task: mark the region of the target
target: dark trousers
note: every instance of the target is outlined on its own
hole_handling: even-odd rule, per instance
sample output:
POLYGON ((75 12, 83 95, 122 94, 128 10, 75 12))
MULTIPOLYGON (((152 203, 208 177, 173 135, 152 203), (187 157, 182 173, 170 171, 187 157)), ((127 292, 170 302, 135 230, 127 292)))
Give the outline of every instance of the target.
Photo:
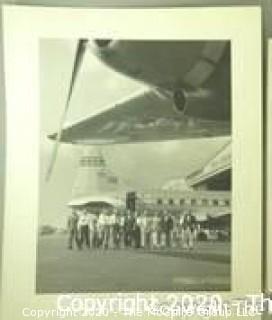
POLYGON ((82 246, 85 242, 86 246, 86 247, 90 248, 90 236, 89 227, 88 225, 84 225, 80 227, 80 245, 82 248, 82 246))
POLYGON ((125 230, 124 239, 125 245, 126 247, 130 247, 132 244, 132 231, 130 230, 125 230))
POLYGON ((166 230, 166 246, 169 247, 170 247, 171 233, 171 231, 170 230, 166 230))
POLYGON ((151 232, 149 231, 148 230, 145 234, 145 246, 146 248, 150 248, 151 244, 151 232))
POLYGON ((107 249, 109 248, 110 232, 110 226, 106 225, 105 225, 103 229, 103 249, 107 249))
POLYGON ((71 249, 73 249, 73 244, 75 243, 78 249, 80 246, 78 235, 77 229, 71 229, 73 230, 69 230, 68 244, 68 248, 71 249))
POLYGON ((157 239, 159 240, 157 240, 159 247, 161 245, 162 239, 162 234, 161 230, 158 230, 157 233, 157 239))
POLYGON ((98 232, 96 231, 94 231, 93 234, 92 244, 93 248, 98 248, 99 246, 99 241, 98 232))
POLYGON ((141 235, 140 228, 137 226, 134 232, 134 247, 136 248, 140 248, 141 244, 141 235))

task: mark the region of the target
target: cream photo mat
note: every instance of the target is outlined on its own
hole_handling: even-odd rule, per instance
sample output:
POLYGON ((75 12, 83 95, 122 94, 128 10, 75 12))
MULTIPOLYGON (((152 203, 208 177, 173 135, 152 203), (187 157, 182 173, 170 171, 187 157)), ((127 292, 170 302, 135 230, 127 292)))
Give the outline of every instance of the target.
POLYGON ((271 161, 272 157, 272 146, 271 142, 272 136, 272 125, 271 127, 272 119, 272 39, 269 39, 268 42, 268 48, 267 46, 268 51, 267 55, 268 59, 267 80, 267 111, 266 109, 267 117, 266 129, 267 139, 266 138, 267 146, 267 160, 266 158, 267 168, 267 202, 266 227, 266 235, 267 233, 266 242, 266 255, 267 259, 266 263, 266 289, 271 292, 272 290, 272 237, 271 229, 272 221, 272 194, 271 196, 272 188, 272 165, 271 161))
MULTIPOLYGON (((214 40, 231 40, 232 106, 232 246, 231 278, 232 292, 222 294, 227 298, 261 292, 262 286, 262 66, 261 43, 261 12, 259 7, 213 8, 138 9, 86 9, 3 6, 5 72, 7 111, 7 153, 3 255, 2 294, 2 310, 4 319, 21 319, 23 307, 55 309, 57 295, 35 295, 36 252, 39 200, 39 114, 39 39, 44 38, 92 38, 123 39, 214 40), (148 25, 140 22, 149 21, 148 25)), ((168 293, 155 293, 162 298, 168 293)))

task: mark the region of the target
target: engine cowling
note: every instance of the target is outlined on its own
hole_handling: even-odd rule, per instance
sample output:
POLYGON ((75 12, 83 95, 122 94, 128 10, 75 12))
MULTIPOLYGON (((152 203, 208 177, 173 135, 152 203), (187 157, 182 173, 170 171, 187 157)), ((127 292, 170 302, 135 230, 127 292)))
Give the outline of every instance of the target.
POLYGON ((186 93, 182 90, 176 90, 173 95, 173 100, 174 108, 176 112, 184 114, 186 110, 187 104, 187 100, 186 93))
POLYGON ((112 42, 112 40, 110 39, 95 39, 94 42, 97 46, 98 48, 103 49, 107 48, 112 42))

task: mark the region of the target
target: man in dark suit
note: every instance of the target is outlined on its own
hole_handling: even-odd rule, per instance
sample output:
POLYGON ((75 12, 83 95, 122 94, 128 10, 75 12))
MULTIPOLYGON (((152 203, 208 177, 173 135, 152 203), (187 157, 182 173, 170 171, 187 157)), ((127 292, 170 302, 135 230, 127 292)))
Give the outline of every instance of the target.
POLYGON ((74 242, 79 250, 80 246, 78 234, 78 222, 79 218, 77 212, 73 209, 71 214, 68 217, 67 223, 68 237, 68 249, 72 250, 73 248, 73 244, 74 242))

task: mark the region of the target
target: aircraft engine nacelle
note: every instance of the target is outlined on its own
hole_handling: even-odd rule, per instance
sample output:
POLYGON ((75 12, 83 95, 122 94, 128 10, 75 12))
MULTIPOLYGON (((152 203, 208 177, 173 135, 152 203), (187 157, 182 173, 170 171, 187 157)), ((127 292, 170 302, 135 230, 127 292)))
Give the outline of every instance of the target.
POLYGON ((110 39, 95 39, 94 42, 97 47, 101 49, 103 49, 108 48, 113 41, 110 39))
POLYGON ((176 112, 184 114, 186 110, 187 104, 187 97, 185 92, 183 91, 185 90, 175 90, 173 96, 173 105, 174 109, 176 112))

